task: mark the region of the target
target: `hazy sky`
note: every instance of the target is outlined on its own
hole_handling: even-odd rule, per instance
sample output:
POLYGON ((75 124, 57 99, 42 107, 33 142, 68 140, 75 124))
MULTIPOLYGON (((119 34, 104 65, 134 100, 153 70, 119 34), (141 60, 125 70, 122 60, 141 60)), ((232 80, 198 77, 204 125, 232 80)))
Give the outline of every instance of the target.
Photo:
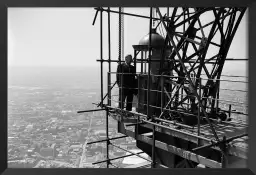
MULTIPOLYGON (((100 21, 99 14, 95 25, 93 26, 92 24, 95 13, 94 8, 8 8, 8 66, 87 66, 100 65, 95 61, 100 58, 100 21)), ((138 44, 139 40, 148 33, 149 21, 150 20, 125 16, 125 53, 133 53, 132 45, 138 44)), ((247 47, 248 49, 247 41, 248 29, 247 24, 248 12, 247 12, 240 25, 229 52, 228 57, 239 58, 248 58, 247 47)), ((117 59, 118 53, 118 15, 113 13, 111 24, 112 22, 111 33, 112 59, 117 59)), ((107 44, 107 14, 104 13, 104 53, 104 58, 108 59, 107 44)), ((125 8, 125 12, 137 13, 149 16, 149 8, 125 8)), ((237 65, 241 67, 241 63, 234 64, 237 65)))

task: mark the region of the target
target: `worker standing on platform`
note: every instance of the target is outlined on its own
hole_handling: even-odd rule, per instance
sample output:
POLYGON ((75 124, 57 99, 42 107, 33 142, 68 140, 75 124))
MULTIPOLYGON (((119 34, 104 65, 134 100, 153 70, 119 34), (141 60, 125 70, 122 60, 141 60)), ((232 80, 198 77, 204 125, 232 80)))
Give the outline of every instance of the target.
POLYGON ((124 107, 124 102, 126 99, 126 109, 127 111, 131 111, 132 109, 133 96, 135 93, 134 87, 135 89, 136 87, 136 78, 135 80, 136 72, 135 67, 131 65, 132 61, 133 61, 132 56, 131 54, 125 56, 125 63, 119 64, 117 68, 117 83, 119 87, 119 108, 123 109, 124 107))

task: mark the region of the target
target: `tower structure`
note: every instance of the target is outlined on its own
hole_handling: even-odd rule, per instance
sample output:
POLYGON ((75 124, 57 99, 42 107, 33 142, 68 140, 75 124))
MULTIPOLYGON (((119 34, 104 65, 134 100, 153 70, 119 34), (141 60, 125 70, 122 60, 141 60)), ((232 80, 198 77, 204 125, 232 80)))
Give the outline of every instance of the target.
MULTIPOLYGON (((228 8, 218 7, 200 8, 177 8, 167 8, 167 13, 163 14, 160 8, 150 8, 149 16, 126 13, 120 7, 118 11, 96 7, 95 23, 96 16, 100 12, 101 36, 101 57, 99 61, 101 65, 101 101, 97 106, 102 108, 97 110, 106 110, 106 139, 100 141, 106 141, 107 147, 107 152, 110 145, 122 149, 117 145, 112 144, 111 140, 127 137, 133 137, 136 141, 136 146, 152 157, 151 159, 143 158, 152 163, 150 167, 189 168, 194 168, 200 165, 211 168, 231 167, 245 164, 246 158, 248 136, 247 131, 247 123, 238 122, 230 116, 232 111, 230 106, 229 110, 222 108, 220 104, 220 85, 223 67, 226 61, 244 61, 248 59, 237 59, 227 58, 228 52, 239 25, 247 9, 234 7, 228 8), (111 71, 111 63, 122 62, 121 58, 123 38, 122 15, 132 16, 149 19, 149 33, 133 46, 134 50, 134 65, 138 71, 137 76, 138 84, 136 88, 138 92, 138 100, 135 111, 128 111, 116 108, 112 105, 113 99, 111 92, 115 85, 111 80, 111 74, 117 74, 111 71), (111 59, 110 13, 119 13, 119 60, 111 59), (102 43, 103 32, 102 27, 102 16, 105 11, 108 15, 108 33, 109 55, 107 60, 103 60, 102 43), (118 132, 125 135, 117 138, 108 138, 108 117, 114 117, 118 122, 118 132), (108 74, 108 92, 104 98, 103 89, 103 62, 108 62, 109 67, 108 74), (132 114, 134 118, 128 118, 128 113, 132 114), (208 14, 212 17, 205 18, 208 14), (105 97, 109 100, 104 101, 105 97)), ((95 163, 107 162, 107 166, 113 165, 107 153, 106 160, 95 163)), ((243 82, 225 80, 230 83, 245 83, 243 82)), ((248 115, 242 112, 235 112, 240 115, 248 115)), ((141 157, 139 153, 130 153, 141 157)), ((78 112, 91 112, 96 110, 78 112)))

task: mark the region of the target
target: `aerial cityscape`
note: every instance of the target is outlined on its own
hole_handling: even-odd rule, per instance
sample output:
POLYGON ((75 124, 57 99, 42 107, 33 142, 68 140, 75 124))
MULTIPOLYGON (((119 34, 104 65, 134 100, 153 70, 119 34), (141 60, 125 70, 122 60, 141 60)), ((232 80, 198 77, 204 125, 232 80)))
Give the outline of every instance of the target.
MULTIPOLYGON (((34 87, 25 87, 14 85, 8 87, 8 166, 19 168, 40 168, 44 167, 53 168, 62 168, 106 167, 106 163, 102 163, 97 165, 92 165, 92 163, 103 159, 106 154, 106 142, 86 145, 87 143, 98 140, 102 140, 106 137, 105 124, 105 111, 99 111, 92 113, 77 114, 77 110, 85 108, 90 109, 96 108, 92 103, 100 99, 97 87, 93 82, 91 84, 94 89, 87 86, 83 88, 74 88, 68 87, 64 88, 34 87)), ((112 141, 114 143, 126 149, 132 150, 136 150, 135 141, 130 138, 125 138, 112 141)), ((109 137, 122 136, 117 131, 117 122, 110 117, 109 124, 109 137)), ((109 146, 110 157, 119 157, 127 153, 112 146, 109 146)), ((114 163, 122 166, 123 159, 117 159, 114 163)))
MULTIPOLYGON (((89 79, 90 83, 84 86, 85 81, 81 81, 75 85, 75 82, 83 75, 88 78, 86 72, 90 70, 77 71, 77 75, 74 74, 68 86, 63 83, 58 86, 49 83, 49 79, 45 78, 37 82, 36 75, 27 75, 33 84, 24 77, 22 83, 17 76, 22 70, 16 70, 12 72, 8 89, 8 167, 33 168, 48 167, 59 168, 63 167, 67 168, 98 167, 106 168, 106 163, 94 165, 91 163, 103 160, 106 155, 106 143, 104 142, 93 144, 86 144, 93 141, 105 139, 106 135, 105 116, 105 111, 98 111, 89 113, 77 114, 77 111, 84 109, 94 109, 95 105, 91 103, 99 102, 100 97, 99 88, 99 82, 93 81, 97 74, 89 79), (37 87, 30 86, 35 83, 37 87)), ((130 150, 137 150, 135 140, 128 137, 121 139, 111 141, 121 147, 130 150)), ((247 96, 245 93, 241 92, 235 94, 222 91, 223 97, 222 99, 231 100, 239 102, 246 102, 247 96)), ((117 122, 110 117, 109 120, 109 137, 123 136, 117 132, 117 122)), ((109 145, 109 155, 112 159, 126 154, 127 153, 109 145)), ((119 168, 126 165, 122 163, 133 164, 124 158, 113 161, 119 168)), ((233 109, 235 110, 247 112, 247 107, 239 104, 233 104, 233 109)), ((246 86, 237 84, 235 88, 246 89, 246 86)), ((58 79, 62 80, 66 76, 59 76, 58 79)), ((244 116, 237 115, 237 116, 244 120, 244 116)), ((223 88, 228 86, 223 82, 223 88)), ((228 109, 227 105, 222 108, 228 109)), ((61 75, 65 75, 63 70, 61 75)), ((42 74, 46 73, 42 70, 42 74)))
POLYGON ((247 8, 225 8, 221 7, 203 8, 154 8, 126 8, 120 7, 113 10, 101 8, 61 9, 10 9, 8 15, 8 168, 149 168, 221 168, 246 167, 248 147, 248 65, 246 21, 243 17, 247 8), (102 20, 102 14, 108 12, 108 19, 102 20), (110 22, 110 12, 117 15, 110 22), (139 29, 130 26, 141 26, 139 29), (124 18, 125 14, 132 18, 124 18))

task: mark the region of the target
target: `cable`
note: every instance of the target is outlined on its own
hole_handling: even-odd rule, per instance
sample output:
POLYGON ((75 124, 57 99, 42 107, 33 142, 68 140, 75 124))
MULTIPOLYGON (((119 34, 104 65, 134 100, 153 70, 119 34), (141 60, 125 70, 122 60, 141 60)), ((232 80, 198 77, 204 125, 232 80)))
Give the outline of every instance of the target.
MULTIPOLYGON (((122 59, 124 59, 124 16, 125 15, 121 14, 121 39, 122 43, 121 44, 122 46, 121 47, 122 59)), ((122 6, 121 8, 121 12, 123 13, 124 12, 124 8, 122 6)))

